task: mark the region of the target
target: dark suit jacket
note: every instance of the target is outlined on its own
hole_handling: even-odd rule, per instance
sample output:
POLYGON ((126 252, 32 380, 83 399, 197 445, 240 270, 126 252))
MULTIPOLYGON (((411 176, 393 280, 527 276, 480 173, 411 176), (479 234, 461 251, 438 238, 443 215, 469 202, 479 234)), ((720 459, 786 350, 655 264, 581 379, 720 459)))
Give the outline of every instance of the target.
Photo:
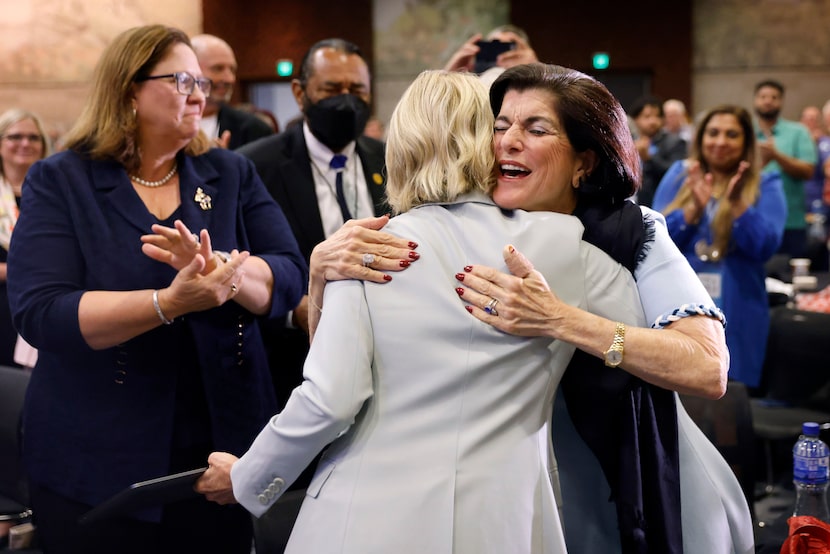
POLYGON ((686 157, 688 150, 688 145, 679 135, 661 130, 652 138, 652 144, 656 149, 656 153, 643 163, 642 185, 637 197, 638 204, 651 207, 656 190, 663 176, 673 163, 686 157))
MULTIPOLYGON (((78 321, 79 300, 86 290, 147 290, 147 310, 151 313, 150 290, 168 287, 177 271, 142 254, 140 237, 157 221, 138 197, 123 167, 111 161, 91 161, 70 150, 36 163, 28 172, 21 213, 9 254, 8 290, 13 317, 22 335, 40 352, 27 394, 24 451, 27 471, 33 480, 71 499, 94 505, 132 483, 167 474, 169 468, 177 391, 203 389, 214 449, 242 454, 276 408, 260 330, 253 315, 233 301, 206 311, 190 313, 170 325, 162 325, 117 346, 93 351, 83 338, 78 321), (194 365, 198 379, 179 381, 179 364, 194 365)), ((192 230, 208 229, 214 249, 247 249, 267 262, 276 278, 270 316, 280 318, 299 301, 307 283, 306 267, 281 210, 265 191, 250 161, 219 148, 198 157, 178 156, 181 202, 177 215, 192 230), (198 187, 211 198, 211 209, 203 209, 195 199, 198 187)))
MULTIPOLYGON (((310 159, 304 138, 302 125, 296 125, 279 134, 261 139, 245 146, 237 151, 252 160, 267 189, 283 210, 304 257, 308 261, 314 247, 325 239, 314 183, 310 159)), ((279 404, 283 405, 292 389, 302 382, 302 368, 308 349, 308 336, 302 331, 284 328, 274 321, 264 324, 266 342, 279 404)), ((384 144, 368 137, 361 137, 357 140, 356 149, 361 161, 367 187, 373 200, 376 216, 392 212, 385 200, 384 144)))
POLYGON ((270 126, 253 114, 224 105, 220 109, 218 113, 219 135, 228 129, 231 133, 230 141, 227 149, 233 150, 261 138, 269 136, 274 134, 270 126))

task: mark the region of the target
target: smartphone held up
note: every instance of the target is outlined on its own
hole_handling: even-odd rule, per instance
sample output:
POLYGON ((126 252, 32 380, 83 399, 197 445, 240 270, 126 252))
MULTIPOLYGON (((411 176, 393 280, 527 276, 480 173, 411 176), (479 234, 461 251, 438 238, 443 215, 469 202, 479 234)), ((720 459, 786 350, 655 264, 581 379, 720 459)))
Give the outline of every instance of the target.
POLYGON ((498 40, 486 41, 480 40, 475 43, 479 50, 478 54, 476 54, 474 69, 474 73, 482 73, 488 69, 495 66, 497 57, 502 53, 515 49, 516 42, 503 42, 498 40))

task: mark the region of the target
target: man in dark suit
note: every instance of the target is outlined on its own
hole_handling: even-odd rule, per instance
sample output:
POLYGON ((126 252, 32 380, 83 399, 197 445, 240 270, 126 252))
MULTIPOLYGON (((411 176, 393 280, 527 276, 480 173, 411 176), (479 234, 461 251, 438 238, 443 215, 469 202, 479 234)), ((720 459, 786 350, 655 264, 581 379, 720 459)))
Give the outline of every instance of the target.
POLYGON ((230 149, 235 149, 255 140, 273 134, 273 129, 265 122, 253 114, 233 108, 228 105, 231 99, 236 78, 237 62, 233 51, 226 41, 212 35, 203 34, 192 37, 191 42, 204 76, 210 79, 213 84, 204 109, 201 122, 202 130, 219 146, 230 149))
POLYGON ((686 157, 688 150, 688 145, 678 134, 668 133, 663 129, 664 123, 663 102, 654 96, 645 96, 637 99, 629 109, 629 116, 634 124, 633 132, 636 146, 642 162, 642 185, 637 194, 637 202, 641 205, 651 207, 655 192, 663 176, 673 163, 686 157))
MULTIPOLYGON (((299 78, 292 81, 292 91, 303 116, 301 124, 290 126, 283 132, 248 144, 238 151, 252 160, 267 189, 283 209, 302 253, 308 261, 315 246, 340 228, 346 220, 385 214, 391 212, 385 200, 384 144, 361 134, 370 115, 371 90, 368 64, 357 46, 342 39, 326 39, 313 45, 303 58, 299 78)), ((263 324, 279 404, 283 404, 293 388, 302 382, 302 368, 308 349, 308 296, 305 296, 283 325, 263 324)))

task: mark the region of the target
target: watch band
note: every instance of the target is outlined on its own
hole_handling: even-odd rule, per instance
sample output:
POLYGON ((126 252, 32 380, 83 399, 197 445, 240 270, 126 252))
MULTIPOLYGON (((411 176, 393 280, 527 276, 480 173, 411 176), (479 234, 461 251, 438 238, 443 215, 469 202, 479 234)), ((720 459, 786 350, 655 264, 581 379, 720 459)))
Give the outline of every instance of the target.
POLYGON ((605 365, 609 367, 616 367, 620 365, 623 359, 624 351, 625 325, 620 322, 616 322, 615 331, 613 341, 611 345, 604 355, 605 361, 605 365))

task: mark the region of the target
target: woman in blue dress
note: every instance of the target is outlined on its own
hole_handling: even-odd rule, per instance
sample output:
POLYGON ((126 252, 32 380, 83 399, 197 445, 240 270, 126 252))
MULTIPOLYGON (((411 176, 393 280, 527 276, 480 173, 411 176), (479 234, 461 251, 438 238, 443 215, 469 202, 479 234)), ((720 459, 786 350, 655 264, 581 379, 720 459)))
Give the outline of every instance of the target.
POLYGON ((674 164, 665 175, 656 192, 653 207, 664 214, 670 235, 696 272, 716 303, 725 313, 730 323, 725 330, 731 358, 729 377, 752 387, 759 387, 769 325, 769 314, 764 265, 777 250, 783 233, 787 210, 779 172, 762 173, 755 152, 755 137, 749 112, 739 106, 723 105, 710 110, 702 120, 695 137, 692 158, 674 164))

